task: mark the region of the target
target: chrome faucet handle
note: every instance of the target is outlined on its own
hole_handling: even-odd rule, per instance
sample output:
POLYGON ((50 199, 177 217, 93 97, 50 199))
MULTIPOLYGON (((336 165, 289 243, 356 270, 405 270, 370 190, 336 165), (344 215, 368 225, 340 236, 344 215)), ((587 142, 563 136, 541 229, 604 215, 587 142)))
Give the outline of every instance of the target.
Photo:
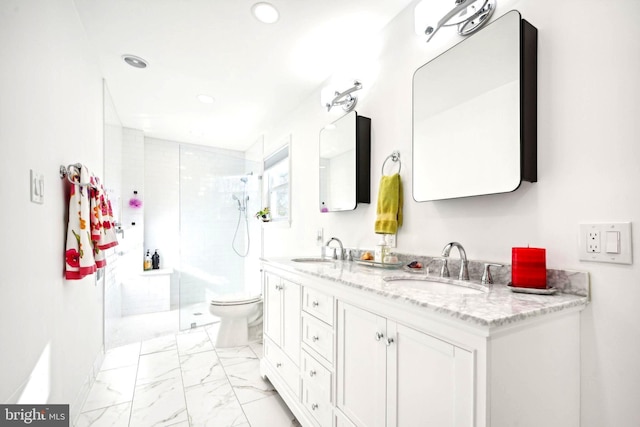
POLYGON ((491 267, 503 267, 503 265, 502 264, 490 263, 484 263, 484 267, 483 274, 481 279, 481 283, 484 284, 492 284, 494 283, 493 278, 491 274, 491 267))
POLYGON ((338 259, 337 255, 337 251, 335 250, 338 248, 331 248, 333 249, 333 253, 332 258, 333 260, 337 260, 338 259))
POLYGON ((347 253, 346 260, 349 261, 353 261, 353 257, 352 250, 350 249, 346 249, 347 253))
POLYGON ((442 257, 438 258, 434 258, 442 261, 440 272, 440 277, 448 277, 450 276, 448 266, 448 258, 446 257, 442 257))

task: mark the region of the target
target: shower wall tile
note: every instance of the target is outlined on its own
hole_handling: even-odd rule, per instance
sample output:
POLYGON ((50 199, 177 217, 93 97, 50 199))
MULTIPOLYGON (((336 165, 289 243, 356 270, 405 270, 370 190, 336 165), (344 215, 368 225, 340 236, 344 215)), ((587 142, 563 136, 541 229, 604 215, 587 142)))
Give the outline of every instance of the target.
MULTIPOLYGON (((129 200, 134 197, 134 191, 138 192, 137 197, 144 201, 144 135, 141 131, 125 128, 123 132, 122 163, 122 203, 123 207, 122 211, 123 225, 127 234, 127 229, 134 228, 144 229, 144 202, 142 207, 136 209, 129 206, 129 200)), ((132 242, 132 245, 142 244, 141 240, 140 242, 132 242)))
POLYGON ((146 137, 144 146, 145 176, 145 230, 144 237, 145 247, 153 252, 157 249, 160 256, 160 268, 179 268, 179 253, 180 237, 179 233, 180 209, 180 160, 179 145, 175 143, 146 137))
MULTIPOLYGON (((173 268, 176 272, 171 276, 170 307, 199 304, 215 296, 243 291, 245 286, 246 259, 234 253, 232 245, 236 228, 238 232, 236 247, 240 253, 244 253, 246 246, 247 225, 253 234, 250 244, 251 249, 260 248, 260 228, 251 214, 260 207, 260 187, 258 163, 246 161, 244 153, 238 151, 204 147, 151 138, 144 138, 144 244, 146 249, 158 250, 161 258, 161 268, 173 268), (246 212, 240 212, 233 195, 243 198, 249 196, 246 212), (248 171, 252 172, 245 185, 241 180, 248 171), (246 221, 241 214, 249 216, 246 221)), ((254 288, 259 289, 259 280, 253 280, 254 288)))

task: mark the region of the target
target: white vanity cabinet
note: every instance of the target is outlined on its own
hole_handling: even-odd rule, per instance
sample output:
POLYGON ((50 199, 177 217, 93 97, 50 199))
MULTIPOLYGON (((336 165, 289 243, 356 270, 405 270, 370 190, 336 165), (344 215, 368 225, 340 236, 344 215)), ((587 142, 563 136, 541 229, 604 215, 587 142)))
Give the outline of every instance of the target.
MULTIPOLYGON (((303 427, 411 427, 418 426, 459 427, 579 427, 580 409, 580 312, 585 306, 583 302, 563 309, 549 309, 534 316, 519 316, 488 324, 442 313, 401 297, 364 289, 359 284, 377 280, 374 274, 362 274, 346 265, 342 275, 338 264, 324 267, 321 274, 307 274, 276 263, 266 263, 264 278, 265 300, 265 356, 261 362, 262 374, 269 378, 303 427), (334 275, 337 279, 325 279, 322 274, 334 275)), ((490 294, 459 298, 462 305, 477 303, 489 313, 494 310, 510 313, 528 304, 539 308, 546 300, 513 294, 507 289, 494 289, 490 294)))
POLYGON ((305 284, 303 288, 302 319, 302 363, 301 368, 302 390, 302 402, 308 413, 320 427, 333 427, 334 388, 335 322, 335 300, 333 296, 305 284))
POLYGON ((473 353, 353 305, 339 301, 338 306, 337 355, 336 369, 337 375, 337 406, 354 424, 375 427, 388 427, 420 425, 421 420, 429 420, 429 425, 442 426, 473 427, 473 392, 474 364, 473 353))
POLYGON ((300 384, 298 372, 300 363, 301 299, 301 288, 299 284, 270 273, 264 273, 264 354, 269 367, 279 373, 278 377, 289 387, 295 396, 300 396, 300 384))

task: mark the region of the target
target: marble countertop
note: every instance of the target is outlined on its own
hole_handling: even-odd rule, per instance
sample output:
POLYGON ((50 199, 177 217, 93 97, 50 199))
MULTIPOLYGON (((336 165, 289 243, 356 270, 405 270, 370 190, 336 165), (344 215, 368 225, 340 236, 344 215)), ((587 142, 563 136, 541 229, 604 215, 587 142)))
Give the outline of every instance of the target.
MULTIPOLYGON (((556 288, 557 292, 552 295, 537 295, 513 292, 506 284, 481 285, 479 280, 471 280, 465 284, 471 287, 483 290, 479 293, 465 294, 455 294, 417 289, 403 285, 402 282, 384 280, 391 277, 413 279, 431 277, 442 280, 436 276, 428 276, 423 273, 412 273, 400 268, 391 269, 374 267, 351 261, 309 262, 296 262, 286 258, 263 259, 263 263, 294 273, 301 273, 377 294, 389 298, 411 304, 478 326, 492 328, 507 325, 531 318, 574 308, 585 308, 589 301, 589 282, 588 273, 558 270, 548 270, 548 286, 556 288)), ((454 284, 465 283, 455 279, 444 279, 454 284)))

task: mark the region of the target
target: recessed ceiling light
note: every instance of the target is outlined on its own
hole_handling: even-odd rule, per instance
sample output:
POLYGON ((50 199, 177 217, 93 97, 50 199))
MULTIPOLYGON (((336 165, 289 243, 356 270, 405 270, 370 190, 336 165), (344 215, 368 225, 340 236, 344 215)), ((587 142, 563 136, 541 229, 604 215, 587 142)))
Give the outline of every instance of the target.
POLYGON ((206 104, 210 104, 214 103, 215 99, 212 97, 208 95, 204 94, 201 94, 197 96, 197 99, 202 103, 206 104))
POLYGON ((123 55, 122 58, 126 63, 133 67, 142 69, 147 67, 148 65, 147 61, 142 58, 138 57, 134 55, 123 55))
POLYGON ((268 24, 275 23, 279 18, 279 12, 272 4, 264 2, 260 2, 253 5, 252 10, 253 15, 260 21, 268 24))

